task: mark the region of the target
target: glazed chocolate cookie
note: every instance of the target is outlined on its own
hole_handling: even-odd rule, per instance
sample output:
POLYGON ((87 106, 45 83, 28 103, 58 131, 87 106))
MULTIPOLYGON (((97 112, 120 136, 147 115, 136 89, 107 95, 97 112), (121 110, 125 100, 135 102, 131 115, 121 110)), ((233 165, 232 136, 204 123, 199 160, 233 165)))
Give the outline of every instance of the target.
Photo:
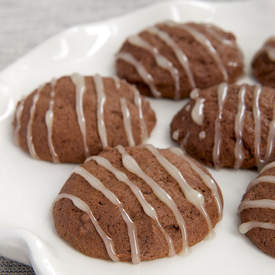
POLYGON ((35 158, 55 162, 82 163, 89 156, 97 154, 105 147, 113 147, 117 145, 132 146, 143 143, 150 134, 156 123, 155 113, 151 108, 149 102, 144 99, 134 87, 117 78, 101 77, 97 75, 93 77, 89 76, 83 77, 76 73, 71 76, 65 76, 44 85, 37 89, 18 103, 13 124, 18 145, 35 158))
POLYGON ((275 37, 271 37, 265 42, 263 46, 256 54, 253 59, 252 64, 252 70, 253 74, 258 81, 264 85, 267 86, 275 88, 275 37))
POLYGON ((73 247, 88 256, 116 261, 131 261, 136 264, 142 261, 171 256, 184 250, 202 240, 210 233, 222 216, 223 200, 219 187, 206 169, 185 155, 178 148, 158 149, 149 144, 142 146, 126 148, 119 146, 104 151, 97 156, 90 157, 82 166, 76 168, 63 187, 56 200, 53 209, 54 222, 57 233, 73 247))
POLYGON ((264 252, 275 258, 275 162, 273 162, 263 168, 257 178, 250 183, 239 208, 241 220, 240 231, 241 233, 246 235, 256 246, 264 252))
POLYGON ((171 123, 170 128, 170 132, 171 138, 175 141, 193 157, 210 166, 220 167, 241 168, 252 168, 261 166, 265 163, 275 160, 275 90, 267 87, 245 85, 230 85, 223 83, 222 84, 203 90, 193 90, 191 94, 191 100, 176 114, 171 123))
POLYGON ((116 56, 116 67, 118 76, 137 86, 140 92, 145 95, 157 97, 163 97, 177 99, 188 97, 192 89, 196 88, 206 88, 224 82, 233 82, 243 74, 243 56, 236 42, 236 38, 232 33, 223 31, 223 30, 211 24, 185 23, 185 24, 168 21, 148 28, 136 35, 129 37, 124 43, 116 56))

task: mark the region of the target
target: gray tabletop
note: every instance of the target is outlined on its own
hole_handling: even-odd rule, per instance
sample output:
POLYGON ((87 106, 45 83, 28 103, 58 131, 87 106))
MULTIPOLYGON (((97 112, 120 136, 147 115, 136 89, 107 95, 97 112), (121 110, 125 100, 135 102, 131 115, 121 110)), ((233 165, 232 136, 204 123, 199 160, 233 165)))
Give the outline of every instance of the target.
MULTIPOLYGON (((61 31, 74 25, 101 20, 120 15, 154 3, 162 2, 165 0, 80 0, 76 1, 72 0, 49 0, 45 1, 41 0, 0 0, 0 71, 39 44, 48 38, 61 31)), ((0 274, 34 274, 32 268, 0 257, 0 274)))
POLYGON ((123 14, 154 3, 163 2, 163 0, 76 0, 49 0, 45 1, 41 0, 0 0, 0 71, 39 44, 57 33, 74 25, 106 19, 123 14))

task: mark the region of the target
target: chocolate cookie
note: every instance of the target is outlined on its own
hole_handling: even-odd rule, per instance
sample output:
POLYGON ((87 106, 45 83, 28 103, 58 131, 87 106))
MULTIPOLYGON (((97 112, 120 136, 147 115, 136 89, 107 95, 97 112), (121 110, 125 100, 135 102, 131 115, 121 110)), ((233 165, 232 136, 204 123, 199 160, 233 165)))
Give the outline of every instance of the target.
POLYGON ((245 85, 230 85, 223 83, 222 84, 203 90, 193 90, 191 94, 191 99, 174 117, 170 126, 170 132, 171 138, 179 144, 188 154, 210 166, 220 167, 243 168, 252 168, 261 166, 265 163, 275 160, 275 98, 275 90, 267 87, 245 85))
POLYGON ((257 52, 253 59, 252 64, 252 71, 255 78, 261 83, 266 86, 269 86, 275 88, 275 36, 270 38, 264 43, 264 44, 262 48, 257 52))
POLYGON ((76 73, 71 76, 66 76, 41 86, 18 103, 13 124, 18 145, 35 158, 55 162, 82 163, 89 156, 97 154, 105 147, 113 147, 117 145, 132 146, 143 143, 150 134, 156 123, 155 113, 151 108, 149 102, 143 98, 135 88, 124 81, 117 78, 101 77, 97 75, 93 77, 89 76, 83 77, 76 73))
POLYGON ((186 24, 169 21, 148 28, 136 35, 129 37, 124 43, 116 56, 116 67, 118 75, 129 82, 135 84, 141 93, 145 95, 157 97, 163 97, 177 99, 188 97, 192 89, 197 88, 206 88, 222 82, 233 82, 243 74, 243 56, 236 42, 236 38, 232 33, 223 31, 222 29, 211 24, 185 23, 186 24))
POLYGON ((246 235, 259 249, 275 258, 275 162, 273 162, 263 168, 257 178, 250 183, 239 208, 241 220, 242 223, 239 228, 241 233, 246 235))
POLYGON ((89 158, 82 166, 76 168, 63 187, 56 200, 53 209, 54 222, 57 233, 73 247, 88 256, 116 261, 131 261, 135 263, 173 255, 192 246, 206 237, 221 218, 223 207, 223 199, 219 187, 206 169, 185 155, 178 148, 158 149, 150 145, 125 148, 121 146, 103 151, 100 155, 89 158))

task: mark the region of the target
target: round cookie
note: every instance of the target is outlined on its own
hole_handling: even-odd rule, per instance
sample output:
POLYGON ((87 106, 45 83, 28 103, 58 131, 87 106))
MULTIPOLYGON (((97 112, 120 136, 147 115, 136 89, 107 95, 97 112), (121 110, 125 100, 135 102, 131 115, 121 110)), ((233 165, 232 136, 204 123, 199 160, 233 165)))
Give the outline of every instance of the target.
POLYGON ((264 43, 264 44, 261 49, 257 52, 253 59, 252 64, 252 72, 255 78, 263 85, 275 88, 275 36, 270 38, 264 43))
POLYGON ((248 187, 246 192, 243 197, 242 201, 239 208, 241 224, 239 229, 241 233, 246 235, 255 245, 265 253, 275 257, 275 162, 272 162, 263 168, 256 179, 253 180, 248 187))
POLYGON ((124 146, 133 146, 143 143, 150 134, 156 123, 155 113, 151 108, 150 103, 140 95, 136 88, 117 78, 94 76, 82 76, 77 73, 70 76, 65 76, 41 86, 23 99, 18 102, 13 123, 17 144, 34 158, 55 162, 81 163, 89 156, 97 154, 106 147, 113 147, 120 144, 124 146))
POLYGON ((188 154, 197 159, 210 166, 236 168, 253 168, 261 166, 265 163, 275 160, 275 148, 274 144, 275 134, 275 90, 271 88, 266 87, 246 85, 231 85, 224 83, 204 90, 193 90, 190 96, 190 100, 174 117, 170 125, 170 132, 171 138, 179 144, 188 154))
POLYGON ((118 76, 126 80, 130 83, 135 84, 141 93, 148 96, 178 99, 184 98, 189 96, 191 90, 195 88, 206 88, 220 83, 224 81, 229 82, 233 82, 243 74, 243 56, 236 42, 236 38, 232 33, 223 31, 221 28, 211 24, 202 24, 190 22, 186 24, 167 21, 148 28, 135 35, 128 38, 124 43, 116 56, 116 68, 118 76))
POLYGON ((206 237, 221 218, 223 209, 223 200, 221 192, 215 181, 206 169, 195 161, 185 156, 179 148, 158 149, 149 144, 141 146, 125 148, 120 146, 103 151, 97 156, 91 157, 82 165, 76 168, 61 190, 54 204, 53 211, 54 222, 57 233, 73 247, 88 256, 116 261, 131 261, 135 263, 173 255, 192 246, 206 237))

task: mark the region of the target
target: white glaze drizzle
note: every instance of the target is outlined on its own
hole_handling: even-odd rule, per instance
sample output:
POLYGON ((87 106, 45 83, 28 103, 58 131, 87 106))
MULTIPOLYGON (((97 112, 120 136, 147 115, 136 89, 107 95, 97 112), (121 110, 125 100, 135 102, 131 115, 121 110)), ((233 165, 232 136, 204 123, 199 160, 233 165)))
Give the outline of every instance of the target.
POLYGON ((198 174, 201 179, 202 179, 204 183, 211 191, 215 199, 218 211, 220 218, 222 215, 222 208, 223 210, 221 198, 216 184, 215 182, 210 175, 209 175, 200 168, 197 165, 193 160, 184 154, 181 149, 177 148, 169 148, 170 151, 177 155, 181 157, 186 161, 188 162, 194 172, 198 174))
POLYGON ((182 24, 178 26, 184 29, 184 30, 188 32, 203 46, 207 49, 215 61, 217 65, 223 76, 224 80, 224 81, 228 81, 228 74, 222 61, 218 53, 208 38, 200 32, 193 27, 189 26, 191 25, 183 24, 182 24))
POLYGON ((16 110, 16 116, 15 114, 16 121, 16 125, 14 133, 15 133, 15 140, 17 145, 19 145, 20 141, 19 140, 19 132, 21 128, 21 119, 24 108, 25 99, 22 99, 19 103, 16 110))
POLYGON ((116 89, 120 89, 121 85, 120 83, 120 79, 116 76, 113 76, 113 78, 115 85, 116 89))
POLYGON ((189 130, 184 137, 182 141, 181 146, 182 148, 186 147, 190 134, 189 130))
MULTIPOLYGON (((241 204, 239 208, 239 212, 243 211, 244 209, 253 208, 260 208, 271 209, 275 210, 275 202, 274 200, 266 199, 262 199, 258 200, 244 200, 241 204)), ((275 230, 275 224, 263 222, 254 221, 251 221, 241 224, 239 229, 242 234, 246 234, 249 231, 254 228, 261 228, 275 230)), ((275 176, 260 176, 254 180, 250 183, 247 189, 248 190, 254 186, 259 183, 266 182, 275 184, 275 176)), ((275 162, 273 162, 266 166, 261 170, 260 174, 267 170, 275 167, 275 162)))
POLYGON ((228 66, 233 67, 238 67, 239 65, 239 63, 234 61, 228 61, 227 64, 228 66))
POLYGON ((91 209, 90 208, 84 201, 77 197, 73 195, 65 193, 62 193, 57 196, 55 202, 61 199, 67 199, 71 200, 75 207, 76 207, 87 214, 88 215, 96 230, 99 235, 104 243, 108 254, 111 259, 112 260, 116 262, 119 261, 119 260, 115 251, 113 242, 111 238, 105 233, 94 216, 91 209))
POLYGON ((179 129, 178 129, 174 131, 172 135, 172 136, 174 140, 178 140, 179 136, 179 129))
POLYGON ((168 244, 169 250, 169 256, 171 256, 175 255, 175 252, 173 242, 171 238, 167 232, 165 231, 160 222, 156 211, 152 205, 146 200, 142 192, 139 187, 131 182, 125 173, 115 168, 110 162, 110 161, 102 157, 98 156, 94 156, 89 159, 95 160, 98 165, 99 165, 103 167, 110 172, 121 182, 125 183, 131 190, 141 205, 145 213, 156 222, 157 225, 165 237, 168 244))
POLYGON ((234 165, 235 169, 239 169, 241 166, 244 158, 243 147, 243 129, 244 117, 246 108, 245 103, 246 87, 242 86, 239 91, 238 96, 238 109, 237 113, 235 117, 235 128, 234 126, 236 141, 234 150, 235 158, 235 163, 234 165))
POLYGON ((82 137, 85 155, 87 157, 90 155, 89 150, 89 148, 87 144, 86 123, 86 121, 83 106, 83 98, 86 91, 86 89, 85 78, 79 74, 75 73, 71 75, 71 79, 72 81, 75 86, 75 97, 76 103, 75 107, 79 126, 82 137))
POLYGON ((177 69, 167 58, 160 54, 158 49, 146 41, 141 37, 139 35, 135 35, 128 38, 128 41, 135 46, 143 48, 150 52, 154 57, 155 61, 159 67, 160 67, 168 71, 171 75, 174 81, 174 88, 175 86, 174 96, 175 100, 180 98, 180 88, 179 73, 177 69))
POLYGON ((205 99, 203 98, 196 98, 196 100, 191 112, 191 116, 194 122, 199 125, 203 125, 204 113, 203 108, 204 110, 204 105, 205 99))
POLYGON ((102 79, 103 78, 98 75, 96 75, 92 78, 94 79, 95 88, 97 96, 97 122, 98 132, 103 148, 108 146, 108 143, 106 130, 104 116, 104 107, 106 99, 106 97, 104 89, 104 84, 102 79))
POLYGON ((54 78, 51 83, 51 89, 50 96, 49 107, 45 115, 45 120, 47 129, 48 143, 49 149, 52 159, 54 163, 58 163, 59 162, 59 158, 55 150, 55 149, 52 138, 52 133, 54 114, 54 110, 53 112, 54 106, 55 87, 56 80, 54 78))
POLYGON ((248 221, 250 222, 243 223, 240 225, 239 230, 241 234, 245 234, 249 231, 254 228, 259 228, 275 230, 275 224, 262 222, 254 221, 248 221))
POLYGON ((264 48, 263 48, 266 52, 270 60, 275 62, 275 47, 270 45, 266 45, 268 46, 264 46, 264 48))
POLYGON ((135 146, 135 142, 133 136, 132 128, 131 123, 131 117, 130 112, 127 106, 127 103, 125 98, 120 98, 120 102, 123 119, 124 127, 126 134, 129 146, 135 146))
POLYGON ((148 132, 146 124, 144 118, 142 107, 142 100, 140 94, 136 88, 135 86, 134 88, 134 100, 135 104, 138 109, 139 119, 140 123, 141 137, 141 141, 144 142, 148 137, 148 132))
POLYGON ((244 209, 253 208, 266 208, 275 210, 275 202, 274 200, 266 199, 262 199, 258 200, 246 200, 242 201, 242 202, 239 208, 239 212, 243 211, 244 209))
POLYGON ((275 183, 275 176, 261 176, 255 179, 248 185, 247 190, 249 190, 251 188, 255 185, 262 182, 273 183, 275 183))
POLYGON ((199 139, 205 139, 206 135, 206 132, 205 131, 201 131, 199 134, 199 139))
POLYGON ((273 116, 272 120, 269 125, 269 131, 267 141, 266 153, 264 159, 265 163, 269 161, 270 158, 273 151, 274 146, 275 134, 275 102, 273 105, 273 116))
POLYGON ((254 129, 255 136, 254 141, 255 157, 257 166, 260 167, 263 162, 263 161, 261 158, 260 146, 261 144, 261 114, 259 100, 260 102, 260 97, 262 89, 260 85, 256 85, 254 90, 253 99, 253 114, 255 125, 255 131, 254 129))
POLYGON ((273 162, 272 162, 265 166, 261 169, 260 173, 261 175, 264 171, 275 168, 275 161, 273 162))
POLYGON ((41 90, 42 90, 44 86, 41 86, 36 92, 33 97, 32 100, 32 104, 30 110, 30 115, 29 120, 27 126, 27 133, 26 137, 28 149, 31 156, 36 159, 40 159, 39 158, 36 152, 35 147, 33 143, 32 128, 33 121, 36 109, 36 106, 40 96, 41 90))
POLYGON ((138 61, 132 54, 124 52, 121 52, 116 55, 116 59, 120 59, 134 66, 137 72, 143 80, 149 87, 151 91, 153 96, 157 98, 161 97, 161 94, 157 89, 154 83, 154 80, 152 76, 146 69, 141 62, 138 61))
POLYGON ((207 223, 209 231, 213 230, 212 229, 212 226, 211 221, 207 212, 205 208, 205 205, 204 196, 199 192, 190 186, 178 168, 174 165, 155 148, 151 145, 145 145, 145 148, 151 152, 163 168, 167 171, 169 175, 173 177, 177 182, 186 199, 192 204, 201 212, 205 219, 207 223))
MULTIPOLYGON (((197 91, 200 91, 196 88, 197 89, 193 89, 190 94, 190 98, 196 100, 198 97, 199 99, 199 92, 197 91)), ((184 148, 187 144, 190 134, 190 132, 187 132, 181 144, 182 149, 184 150, 184 148)), ((187 112, 189 112, 191 107, 190 103, 191 102, 187 103, 184 107, 187 112)))
POLYGON ((199 97, 199 91, 196 87, 196 89, 193 89, 190 94, 190 98, 195 100, 196 99, 199 97))
POLYGON ((209 34, 210 34, 217 40, 223 44, 224 44, 231 47, 235 47, 236 43, 234 40, 231 40, 226 38, 218 32, 218 31, 215 27, 214 25, 210 24, 205 24, 206 30, 209 34))
POLYGON ((190 68, 190 66, 188 58, 183 51, 172 38, 168 33, 164 31, 159 29, 156 25, 145 30, 148 32, 155 35, 171 48, 177 58, 177 59, 185 71, 189 82, 193 90, 196 86, 193 74, 190 68))
POLYGON ((213 156, 213 162, 215 167, 218 167, 219 165, 220 152, 221 142, 221 132, 220 125, 222 118, 223 109, 224 103, 226 99, 228 89, 228 85, 225 83, 221 83, 218 87, 217 91, 218 103, 218 112, 217 117, 215 123, 215 133, 214 137, 213 156))
POLYGON ((100 192, 115 205, 119 208, 121 215, 127 226, 128 230, 128 234, 130 243, 132 260, 133 264, 138 264, 140 261, 140 253, 137 238, 137 232, 136 227, 134 223, 129 215, 123 207, 123 205, 121 202, 114 193, 103 185, 103 183, 84 168, 82 167, 78 167, 74 169, 73 173, 75 173, 79 175, 85 179, 91 186, 100 192))
POLYGON ((154 193, 159 199, 161 201, 168 206, 174 215, 181 231, 184 251, 187 252, 188 248, 188 241, 186 225, 181 213, 176 204, 170 195, 156 182, 144 172, 143 171, 133 157, 129 155, 123 147, 119 145, 117 148, 120 153, 122 156, 122 163, 125 168, 140 178, 147 184, 150 186, 154 193))

